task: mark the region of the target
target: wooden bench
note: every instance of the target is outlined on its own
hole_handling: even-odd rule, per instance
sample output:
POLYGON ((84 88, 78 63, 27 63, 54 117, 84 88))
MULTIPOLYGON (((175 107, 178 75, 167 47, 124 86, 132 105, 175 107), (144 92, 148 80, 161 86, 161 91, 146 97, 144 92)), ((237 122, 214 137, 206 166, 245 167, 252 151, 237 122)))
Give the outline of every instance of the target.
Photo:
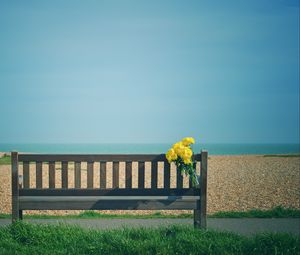
POLYGON ((177 175, 176 180, 176 187, 170 187, 170 165, 166 159, 165 154, 153 155, 111 155, 107 154, 91 155, 82 155, 76 154, 72 155, 52 154, 18 154, 18 152, 12 152, 12 222, 22 218, 22 211, 25 210, 164 210, 194 210, 194 226, 197 228, 206 228, 207 186, 207 163, 208 153, 202 150, 201 154, 194 155, 194 159, 200 163, 200 187, 194 188, 190 182, 188 187, 184 187, 183 182, 183 176, 176 171, 177 175), (87 188, 81 188, 81 162, 87 162, 87 188), (125 188, 119 187, 119 162, 125 162, 125 188), (138 166, 138 187, 132 188, 132 162, 137 162, 138 166), (151 167, 151 188, 145 186, 145 162, 151 162, 151 167), (61 162, 61 187, 55 187, 56 173, 55 162, 61 162), (68 176, 68 164, 74 163, 74 184, 72 188, 69 188, 68 176), (107 177, 106 170, 107 166, 107 162, 112 162, 112 187, 108 188, 106 183, 107 177), (30 182, 30 164, 35 164, 35 172, 36 176, 35 187, 31 187, 30 182), (158 165, 163 166, 163 188, 158 187, 158 165), (48 169, 47 188, 43 187, 43 163, 48 165, 48 169), (99 171, 100 185, 96 188, 93 182, 94 178, 94 171, 99 171), (19 167, 23 163, 23 175, 19 175, 19 167), (99 162, 97 170, 94 166, 95 162, 99 162))

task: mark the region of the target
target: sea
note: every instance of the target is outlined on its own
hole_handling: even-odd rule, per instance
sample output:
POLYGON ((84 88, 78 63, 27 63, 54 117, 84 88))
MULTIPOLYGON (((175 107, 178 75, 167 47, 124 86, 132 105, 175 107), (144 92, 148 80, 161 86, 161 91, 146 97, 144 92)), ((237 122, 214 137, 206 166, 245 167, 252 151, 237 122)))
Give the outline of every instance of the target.
MULTIPOLYGON (((0 152, 5 152, 16 151, 24 153, 63 153, 78 154, 80 153, 93 154, 156 154, 165 153, 173 144, 161 143, 145 144, 139 143, 133 144, 135 143, 127 144, 126 143, 120 144, 112 143, 108 144, 100 143, 70 143, 66 144, 42 143, 0 143, 0 152)), ((202 150, 207 150, 210 155, 240 155, 275 154, 300 154, 300 144, 223 144, 211 143, 209 144, 196 144, 192 145, 194 153, 198 153, 202 150)))

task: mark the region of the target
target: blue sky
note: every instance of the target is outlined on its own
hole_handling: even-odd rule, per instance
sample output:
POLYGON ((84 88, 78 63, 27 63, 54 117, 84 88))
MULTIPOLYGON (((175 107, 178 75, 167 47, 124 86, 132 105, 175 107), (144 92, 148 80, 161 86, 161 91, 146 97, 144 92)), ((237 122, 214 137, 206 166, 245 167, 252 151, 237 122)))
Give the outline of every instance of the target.
POLYGON ((84 143, 138 143, 173 142, 185 136, 193 136, 201 143, 299 143, 299 1, 144 1, 0 1, 0 142, 37 143, 41 142, 84 143))

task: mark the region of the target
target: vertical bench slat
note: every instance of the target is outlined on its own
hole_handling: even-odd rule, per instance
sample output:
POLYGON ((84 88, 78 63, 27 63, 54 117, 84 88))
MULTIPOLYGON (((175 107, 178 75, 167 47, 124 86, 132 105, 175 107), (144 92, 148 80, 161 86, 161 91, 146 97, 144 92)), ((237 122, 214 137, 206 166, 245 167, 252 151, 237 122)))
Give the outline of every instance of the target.
POLYGON ((100 188, 102 189, 106 189, 106 162, 100 162, 100 188))
POLYGON ((23 162, 23 182, 24 188, 29 188, 30 186, 30 175, 29 168, 30 164, 27 160, 27 162, 23 162))
POLYGON ((93 184, 94 172, 94 163, 92 162, 88 162, 87 165, 87 188, 93 188, 93 184))
POLYGON ((67 161, 63 161, 62 164, 62 188, 68 188, 68 163, 67 161))
MULTIPOLYGON (((193 185, 191 178, 189 178, 189 186, 190 188, 194 186, 193 185)), ((197 162, 196 160, 193 164, 193 168, 195 169, 196 172, 197 162)))
POLYGON ((36 188, 41 189, 42 187, 42 162, 38 161, 37 163, 36 161, 36 188))
POLYGON ((49 164, 49 188, 55 188, 55 163, 54 161, 50 161, 49 164))
POLYGON ((182 189, 183 187, 183 176, 181 172, 181 170, 180 172, 177 168, 176 170, 176 179, 177 185, 176 185, 178 189, 182 189))
POLYGON ((75 184, 75 188, 81 188, 81 162, 75 162, 75 173, 74 178, 75 178, 74 182, 75 184))
POLYGON ((164 162, 164 187, 165 189, 169 189, 170 187, 170 166, 169 162, 164 162))
POLYGON ((126 166, 125 179, 125 187, 128 188, 132 188, 132 162, 126 162, 126 166))
POLYGON ((115 188, 119 188, 119 162, 113 162, 113 180, 112 187, 115 188))
POLYGON ((157 187, 158 168, 158 162, 156 161, 152 161, 151 164, 151 187, 152 189, 156 189, 157 187))
POLYGON ((145 187, 145 162, 138 162, 138 188, 144 189, 145 187))

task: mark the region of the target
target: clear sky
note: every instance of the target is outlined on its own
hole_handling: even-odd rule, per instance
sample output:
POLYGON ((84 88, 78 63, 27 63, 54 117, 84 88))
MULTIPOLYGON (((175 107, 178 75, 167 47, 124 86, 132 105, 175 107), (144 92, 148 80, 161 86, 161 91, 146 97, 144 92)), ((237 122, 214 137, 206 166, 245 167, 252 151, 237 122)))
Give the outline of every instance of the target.
POLYGON ((0 8, 0 143, 18 142, 107 143, 138 143, 173 142, 185 136, 194 136, 200 143, 299 143, 299 2, 290 0, 254 1, 139 1, 62 1, 11 1, 1 0, 0 8))

